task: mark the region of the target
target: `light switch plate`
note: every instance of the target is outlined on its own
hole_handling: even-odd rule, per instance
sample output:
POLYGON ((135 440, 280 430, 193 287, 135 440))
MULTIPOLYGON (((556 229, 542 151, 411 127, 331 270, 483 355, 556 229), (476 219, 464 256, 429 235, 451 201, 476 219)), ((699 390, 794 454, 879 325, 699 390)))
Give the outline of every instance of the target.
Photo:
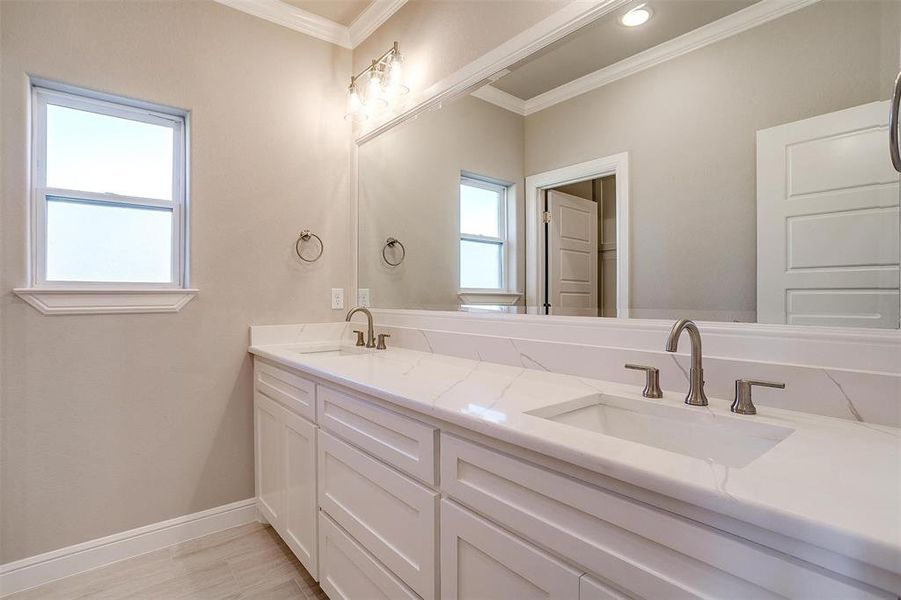
POLYGON ((357 293, 357 306, 370 307, 370 288, 358 288, 357 293))
POLYGON ((332 288, 331 293, 331 309, 344 309, 344 288, 332 288))

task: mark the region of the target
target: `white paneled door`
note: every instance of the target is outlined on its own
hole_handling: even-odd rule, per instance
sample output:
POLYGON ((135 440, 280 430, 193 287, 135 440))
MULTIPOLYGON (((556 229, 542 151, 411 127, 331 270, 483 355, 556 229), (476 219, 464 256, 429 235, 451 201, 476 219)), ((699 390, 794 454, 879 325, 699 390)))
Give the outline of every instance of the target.
POLYGON ((547 196, 550 221, 548 232, 548 253, 547 265, 549 313, 555 315, 594 316, 598 315, 598 208, 596 202, 557 191, 548 191, 547 196))
POLYGON ((762 323, 883 328, 899 327, 899 179, 890 162, 888 147, 889 102, 876 102, 759 131, 757 137, 757 319, 762 323))

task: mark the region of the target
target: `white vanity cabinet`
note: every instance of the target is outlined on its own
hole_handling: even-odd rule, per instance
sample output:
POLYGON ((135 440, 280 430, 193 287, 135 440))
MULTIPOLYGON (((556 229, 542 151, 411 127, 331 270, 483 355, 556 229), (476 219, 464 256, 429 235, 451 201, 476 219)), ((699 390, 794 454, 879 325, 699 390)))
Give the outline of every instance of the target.
POLYGON ((895 600, 896 596, 741 537, 530 462, 486 436, 476 436, 478 442, 443 431, 442 422, 367 399, 344 389, 336 389, 257 359, 254 394, 256 482, 259 509, 333 600, 388 598, 460 600, 551 598, 569 600, 788 598, 895 600))
MULTIPOLYGON (((291 394, 283 391, 279 396, 280 400, 290 402, 291 409, 267 395, 271 388, 259 385, 259 379, 255 376, 254 415, 255 484, 258 508, 261 514, 279 534, 304 566, 316 578, 318 572, 317 529, 316 466, 317 429, 314 423, 293 412, 302 405, 290 400, 291 394)), ((256 375, 263 366, 267 377, 282 376, 280 381, 297 377, 290 373, 282 372, 273 366, 257 361, 255 367, 256 375)), ((309 386, 310 406, 315 408, 313 383, 304 381, 309 386)), ((289 387, 288 392, 295 391, 289 387)))
MULTIPOLYGON (((441 491, 520 536, 538 543, 586 571, 600 576, 632 595, 643 598, 752 598, 756 600, 784 598, 884 599, 893 597, 800 561, 790 559, 773 550, 710 527, 453 436, 441 434, 441 491)), ((596 591, 597 585, 583 584, 586 595, 596 591)))

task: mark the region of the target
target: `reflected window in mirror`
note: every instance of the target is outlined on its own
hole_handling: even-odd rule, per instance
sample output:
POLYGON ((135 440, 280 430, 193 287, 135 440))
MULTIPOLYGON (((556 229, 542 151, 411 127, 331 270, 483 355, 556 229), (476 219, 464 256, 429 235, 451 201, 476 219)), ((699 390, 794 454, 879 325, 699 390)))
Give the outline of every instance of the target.
POLYGON ((507 240, 506 223, 506 206, 507 186, 485 179, 478 179, 471 176, 462 176, 460 185, 460 290, 502 290, 506 288, 505 261, 507 240))

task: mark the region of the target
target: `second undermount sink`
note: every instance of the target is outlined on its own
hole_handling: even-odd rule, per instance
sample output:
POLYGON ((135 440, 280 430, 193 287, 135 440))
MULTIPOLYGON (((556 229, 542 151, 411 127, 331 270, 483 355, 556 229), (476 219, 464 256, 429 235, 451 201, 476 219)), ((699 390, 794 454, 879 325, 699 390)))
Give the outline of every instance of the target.
POLYGON ((310 342, 312 343, 299 344, 288 349, 295 353, 320 357, 356 356, 371 351, 364 348, 332 342, 310 342))
POLYGON ((697 407, 679 406, 600 393, 530 411, 529 414, 559 423, 688 456, 715 462, 730 467, 743 467, 764 454, 792 433, 794 429, 723 415, 717 415, 697 407))

